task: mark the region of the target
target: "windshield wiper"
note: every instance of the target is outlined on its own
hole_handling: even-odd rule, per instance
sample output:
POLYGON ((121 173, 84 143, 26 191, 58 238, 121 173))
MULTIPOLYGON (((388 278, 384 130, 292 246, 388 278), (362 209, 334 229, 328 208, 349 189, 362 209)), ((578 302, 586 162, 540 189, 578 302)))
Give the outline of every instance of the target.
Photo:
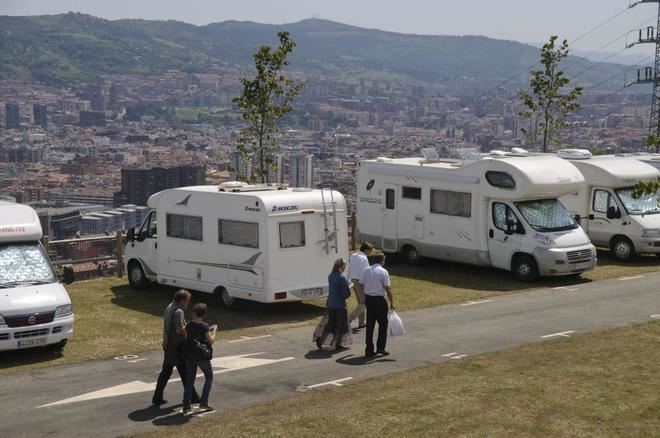
POLYGON ((30 281, 14 281, 2 283, 0 284, 0 288, 10 288, 20 286, 26 286, 48 284, 52 283, 54 281, 40 280, 34 280, 30 281))

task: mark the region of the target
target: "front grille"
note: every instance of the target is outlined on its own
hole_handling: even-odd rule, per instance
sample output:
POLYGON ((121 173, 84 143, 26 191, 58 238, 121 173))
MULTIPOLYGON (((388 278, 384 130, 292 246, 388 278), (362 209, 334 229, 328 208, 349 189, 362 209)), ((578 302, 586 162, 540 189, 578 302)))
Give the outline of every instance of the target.
POLYGON ((7 333, 3 333, 5 334, 0 334, 0 340, 8 340, 9 338, 9 334, 7 333))
POLYGON ((60 333, 62 331, 62 327, 60 326, 56 326, 58 327, 54 327, 52 331, 52 334, 60 333))
POLYGON ((592 257, 592 251, 589 249, 583 249, 585 250, 572 251, 568 252, 567 255, 568 261, 570 264, 586 262, 591 261, 592 257))
POLYGON ((21 339, 35 337, 43 336, 47 335, 49 330, 48 328, 43 328, 45 329, 40 329, 18 332, 14 333, 14 338, 17 339, 21 339))
POLYGON ((5 316, 4 318, 7 325, 11 328, 30 326, 33 325, 49 323, 53 321, 55 313, 54 310, 50 312, 45 312, 28 314, 11 316, 5 316), (35 321, 33 324, 29 324, 28 319, 33 316, 35 317, 35 321))

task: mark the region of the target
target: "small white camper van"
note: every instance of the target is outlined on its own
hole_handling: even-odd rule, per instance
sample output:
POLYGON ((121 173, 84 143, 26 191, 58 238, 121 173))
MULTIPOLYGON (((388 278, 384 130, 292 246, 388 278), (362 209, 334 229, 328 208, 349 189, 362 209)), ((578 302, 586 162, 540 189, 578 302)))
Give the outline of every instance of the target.
POLYGON ((536 156, 523 151, 508 153, 498 151, 484 157, 476 155, 474 160, 451 160, 412 158, 367 160, 360 163, 357 193, 357 224, 360 240, 372 242, 387 251, 404 253, 411 264, 418 262, 421 256, 511 270, 520 280, 531 281, 540 276, 576 274, 593 269, 596 263, 596 251, 586 235, 557 198, 562 195, 576 191, 585 183, 578 169, 566 161, 552 156, 536 156))
MULTIPOLYGON (((42 228, 36 212, 30 206, 9 202, 0 201, 0 350, 10 350, 52 345, 62 349, 73 333, 74 318, 71 301, 65 289, 60 283, 51 263, 40 242, 42 235, 42 228)), ((65 272, 65 283, 73 282, 73 271, 68 268, 65 272)))
POLYGON ((624 261, 631 260, 637 254, 660 254, 660 208, 657 195, 644 195, 637 199, 633 198, 634 186, 638 181, 648 181, 660 177, 660 170, 634 157, 626 157, 610 155, 592 157, 588 150, 574 149, 565 149, 558 152, 558 156, 566 158, 580 170, 584 177, 586 184, 577 191, 560 199, 574 215, 578 216, 582 226, 595 245, 610 248, 617 259, 624 261))
POLYGON ((152 210, 136 233, 129 232, 125 261, 130 284, 135 289, 143 288, 151 281, 215 294, 224 307, 234 307, 237 298, 265 303, 308 300, 324 296, 328 293, 327 278, 335 259, 348 255, 346 208, 344 197, 338 192, 327 189, 319 190, 229 182, 218 186, 196 186, 165 190, 150 196, 148 205, 152 210))

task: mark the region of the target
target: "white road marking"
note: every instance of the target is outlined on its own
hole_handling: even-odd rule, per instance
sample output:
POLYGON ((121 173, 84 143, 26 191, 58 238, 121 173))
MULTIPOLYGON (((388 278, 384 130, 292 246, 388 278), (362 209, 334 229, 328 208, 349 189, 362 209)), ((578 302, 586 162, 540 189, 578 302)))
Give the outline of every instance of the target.
POLYGON ((233 343, 246 341, 251 340, 259 339, 264 338, 271 337, 271 335, 263 335, 261 336, 251 337, 243 336, 239 339, 228 341, 228 343, 233 343))
MULTIPOLYGON (((84 394, 55 402, 38 406, 37 408, 47 407, 99 399, 152 391, 155 389, 156 382, 150 383, 139 381, 134 381, 84 394)), ((211 361, 213 368, 221 368, 213 371, 214 374, 220 374, 244 369, 273 364, 286 361, 293 360, 295 357, 287 357, 276 359, 271 359, 257 358, 252 356, 264 354, 264 352, 222 357, 215 358, 211 361)), ((177 377, 169 380, 172 382, 180 379, 177 377)))
POLYGON ((136 359, 140 356, 132 354, 131 354, 127 355, 125 355, 114 357, 114 360, 122 361, 127 360, 131 360, 136 359))
POLYGON ((551 289, 556 290, 565 290, 569 292, 572 292, 577 290, 580 289, 576 287, 570 288, 562 286, 563 287, 555 287, 551 289))
POLYGON ((660 314, 653 314, 655 315, 651 315, 650 318, 656 319, 660 319, 660 314))
POLYGON ((574 333, 574 331, 570 330, 571 331, 567 331, 556 333, 550 334, 542 336, 540 337, 542 338, 561 337, 566 337, 568 338, 571 333, 574 333))
POLYGON ((307 385, 307 387, 311 389, 323 386, 330 385, 341 387, 342 386, 344 386, 340 383, 343 382, 354 379, 351 377, 348 377, 344 378, 331 381, 321 383, 313 385, 307 385))
POLYGON ((452 356, 451 359, 461 359, 468 356, 466 355, 468 354, 461 354, 463 355, 452 356))
POLYGON ((637 275, 639 276, 623 277, 622 277, 617 280, 621 281, 625 281, 635 279, 644 278, 644 275, 637 275))
POLYGON ((127 363, 137 363, 142 361, 149 360, 146 358, 138 358, 140 359, 136 359, 127 361, 127 363))
POLYGON ((475 300, 477 301, 471 300, 464 303, 460 304, 460 306, 469 306, 473 305, 486 303, 494 301, 491 299, 486 299, 482 300, 475 300))
POLYGON ((455 352, 451 352, 453 353, 448 353, 441 356, 443 357, 447 357, 451 358, 451 357, 456 355, 459 353, 455 352))

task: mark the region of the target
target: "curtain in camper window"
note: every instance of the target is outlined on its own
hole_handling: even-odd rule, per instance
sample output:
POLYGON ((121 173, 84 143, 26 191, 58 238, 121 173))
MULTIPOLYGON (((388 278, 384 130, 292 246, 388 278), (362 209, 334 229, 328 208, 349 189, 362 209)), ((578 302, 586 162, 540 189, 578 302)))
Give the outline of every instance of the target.
POLYGON ((286 248, 305 246, 305 235, 304 222, 300 221, 301 222, 296 222, 280 223, 280 248, 286 248))
POLYGON ((456 192, 443 190, 435 190, 431 189, 431 201, 430 210, 432 213, 463 217, 471 217, 471 193, 456 192))
POLYGON ((201 241, 203 240, 202 227, 202 217, 187 216, 174 214, 167 214, 166 223, 166 233, 168 237, 178 238, 192 240, 201 241))
POLYGON ((224 244, 246 247, 255 248, 259 248, 259 242, 258 225, 259 224, 239 221, 225 220, 220 219, 219 222, 218 234, 219 238, 219 243, 224 244))

